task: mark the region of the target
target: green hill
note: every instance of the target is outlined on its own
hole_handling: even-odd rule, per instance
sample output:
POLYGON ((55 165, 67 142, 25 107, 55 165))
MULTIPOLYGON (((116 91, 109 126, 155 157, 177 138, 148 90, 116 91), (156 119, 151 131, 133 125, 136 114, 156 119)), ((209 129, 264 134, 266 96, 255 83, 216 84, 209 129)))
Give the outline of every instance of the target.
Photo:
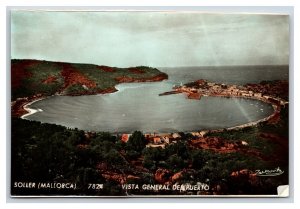
POLYGON ((125 68, 121 68, 104 66, 100 66, 92 64, 83 64, 32 60, 17 60, 13 59, 11 62, 11 74, 12 96, 12 102, 18 98, 31 97, 36 95, 43 96, 48 96, 56 94, 65 95, 79 95, 107 93, 116 91, 115 87, 118 83, 129 82, 159 81, 169 78, 166 74, 159 71, 158 69, 144 66, 125 68))

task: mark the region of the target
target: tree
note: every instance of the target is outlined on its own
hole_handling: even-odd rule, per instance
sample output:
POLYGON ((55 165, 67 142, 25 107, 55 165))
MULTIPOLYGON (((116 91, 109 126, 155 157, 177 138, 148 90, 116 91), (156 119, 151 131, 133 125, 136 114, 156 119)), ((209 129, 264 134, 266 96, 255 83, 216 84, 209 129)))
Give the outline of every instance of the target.
POLYGON ((141 152, 145 147, 147 143, 147 141, 143 134, 139 131, 135 131, 129 138, 128 143, 127 141, 126 148, 129 150, 134 150, 138 152, 141 152))
POLYGON ((189 157, 189 152, 188 148, 186 144, 186 142, 177 141, 179 142, 172 144, 171 144, 167 146, 166 146, 165 150, 166 154, 170 156, 171 155, 175 154, 179 156, 181 156, 182 159, 188 159, 189 157))
POLYGON ((132 150, 128 150, 126 153, 126 157, 131 160, 137 159, 140 155, 140 153, 136 151, 132 150))
POLYGON ((155 161, 152 160, 150 156, 144 156, 143 162, 143 166, 148 169, 153 171, 156 170, 156 165, 155 161))
POLYGON ((167 166, 168 164, 169 169, 171 169, 176 172, 182 169, 183 167, 184 169, 184 164, 185 164, 183 159, 179 156, 175 154, 175 155, 170 156, 167 161, 167 166))
POLYGON ((120 154, 117 150, 113 149, 112 149, 107 153, 106 153, 104 157, 107 163, 113 167, 114 168, 122 169, 126 167, 123 167, 129 163, 120 155, 120 154))
POLYGON ((193 151, 191 155, 192 165, 193 168, 198 169, 202 168, 204 166, 206 159, 205 153, 206 155, 206 153, 201 150, 196 150, 194 151, 193 151))
POLYGON ((68 148, 64 142, 65 141, 60 133, 61 132, 57 132, 52 135, 44 139, 37 143, 36 147, 32 153, 33 162, 34 162, 29 171, 32 170, 32 177, 34 174, 36 179, 51 180, 55 179, 59 176, 65 176, 70 164, 74 164, 72 162, 73 152, 68 148))
POLYGON ((165 164, 163 162, 164 158, 165 160, 165 155, 164 148, 163 150, 160 146, 159 148, 145 148, 142 153, 144 157, 143 163, 144 167, 145 167, 151 170, 154 170, 159 166, 165 167, 161 165, 165 164))
POLYGON ((106 141, 108 142, 115 143, 116 139, 116 137, 111 135, 110 133, 106 132, 100 132, 102 133, 98 133, 96 137, 92 139, 91 143, 89 143, 93 146, 101 144, 101 143, 106 141))

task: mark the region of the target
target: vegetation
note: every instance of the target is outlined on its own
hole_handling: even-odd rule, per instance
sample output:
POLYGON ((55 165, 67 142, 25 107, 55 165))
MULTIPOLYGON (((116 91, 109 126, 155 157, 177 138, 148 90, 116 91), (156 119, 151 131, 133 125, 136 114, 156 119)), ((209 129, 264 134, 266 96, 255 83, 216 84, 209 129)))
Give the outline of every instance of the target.
POLYGON ((254 149, 255 149, 264 155, 270 155, 272 151, 280 148, 284 144, 288 144, 288 132, 289 134, 288 125, 289 124, 288 117, 288 107, 282 107, 280 114, 280 119, 278 123, 272 124, 265 122, 261 123, 256 126, 249 127, 238 130, 226 130, 226 129, 221 132, 217 133, 210 133, 206 136, 213 136, 222 138, 229 142, 241 141, 242 140, 246 142, 254 149), (266 135, 273 135, 273 141, 271 144, 269 140, 266 140, 266 135))
MULTIPOLYGON (((184 139, 175 143, 168 144, 163 148, 146 147, 147 142, 143 134, 137 131, 132 134, 127 143, 122 142, 120 136, 114 136, 109 133, 103 132, 96 133, 86 132, 76 129, 69 129, 61 126, 12 118, 12 194, 18 195, 102 195, 151 194, 157 194, 153 191, 133 190, 124 190, 121 186, 121 178, 126 181, 122 183, 151 184, 158 184, 156 174, 159 169, 168 170, 166 181, 181 184, 187 183, 194 184, 198 182, 208 183, 212 192, 217 190, 219 194, 276 194, 276 189, 278 185, 288 184, 288 160, 284 158, 284 149, 288 154, 286 146, 269 146, 271 144, 258 134, 282 125, 265 124, 256 128, 249 128, 244 130, 224 132, 210 135, 223 137, 229 140, 236 140, 242 138, 249 142, 249 148, 264 151, 257 144, 260 139, 262 146, 268 146, 269 153, 267 153, 272 159, 266 159, 259 155, 253 155, 246 152, 219 153, 210 150, 196 149, 189 146, 189 135, 181 133, 184 139), (49 189, 31 190, 13 187, 14 182, 69 182, 76 183, 77 187, 75 190, 49 189), (249 176, 232 176, 232 173, 246 169, 250 171, 269 169, 274 169, 278 166, 286 172, 282 175, 275 177, 259 177, 253 183, 249 176), (103 189, 97 190, 87 188, 90 183, 103 183, 103 189), (183 175, 179 179, 173 182, 172 176, 179 172, 183 175), (276 159, 274 153, 279 154, 276 159)), ((175 191, 164 191, 159 194, 180 194, 175 191)), ((282 116, 288 111, 283 111, 282 116)))
MULTIPOLYGON (((19 118, 12 118, 11 157, 11 195, 109 195, 152 194, 158 194, 156 191, 124 190, 121 185, 125 183, 146 184, 196 184, 200 182, 208 184, 210 189, 208 194, 277 194, 277 186, 288 184, 288 107, 282 107, 279 122, 273 123, 264 122, 254 127, 250 127, 239 130, 224 130, 218 133, 208 133, 205 137, 213 137, 234 143, 246 142, 247 146, 233 152, 220 152, 208 149, 199 149, 191 145, 191 141, 195 137, 189 133, 179 133, 180 139, 174 143, 166 144, 164 148, 160 147, 147 147, 148 142, 142 132, 136 130, 125 144, 119 136, 104 132, 87 132, 56 125, 24 120, 19 118), (15 182, 76 183, 76 189, 29 189, 25 187, 14 187, 15 182), (284 170, 284 174, 276 177, 254 177, 250 175, 256 170, 274 169, 278 167, 284 170), (89 184, 103 184, 102 189, 89 188, 89 184)), ((135 79, 149 79, 162 74, 156 69, 143 66, 123 69, 119 68, 86 64, 76 64, 30 60, 12 60, 12 100, 23 97, 29 97, 39 94, 46 96, 58 93, 68 95, 94 94, 108 90, 114 90, 114 86, 118 83, 127 81, 131 82, 135 79)), ((159 194, 198 194, 196 192, 162 191, 159 194)), ((272 85, 270 83, 263 82, 259 85, 272 85)), ((260 88, 250 84, 248 88, 260 88)), ((281 96, 276 89, 275 94, 281 96)))
MULTIPOLYGON (((124 169, 126 172, 126 163, 124 159, 115 148, 114 142, 116 141, 116 137, 112 136, 108 133, 98 133, 88 140, 84 132, 76 129, 72 130, 61 126, 49 124, 43 124, 36 122, 13 118, 12 121, 12 166, 11 170, 12 174, 12 194, 24 195, 39 194, 59 194, 64 195, 69 194, 86 195, 90 194, 99 195, 104 194, 102 190, 97 191, 88 189, 88 183, 96 183, 100 182, 106 184, 113 184, 115 182, 107 181, 102 177, 97 168, 97 165, 102 162, 106 163, 109 169, 124 169), (77 190, 29 190, 13 187, 13 182, 71 182, 77 184, 77 190)), ((108 194, 113 194, 117 190, 119 186, 112 186, 108 194)))
POLYGON ((109 90, 114 90, 115 85, 119 83, 121 78, 127 78, 128 82, 132 82, 135 79, 150 80, 157 76, 163 76, 159 79, 166 79, 167 75, 154 68, 143 66, 127 68, 121 68, 95 65, 91 64, 84 64, 68 63, 44 61, 32 60, 11 60, 12 84, 12 100, 16 100, 17 98, 30 97, 41 93, 44 96, 49 96, 57 93, 65 95, 71 95, 94 94, 109 90))
POLYGON ((45 61, 37 62, 32 65, 23 65, 21 60, 11 60, 12 70, 12 83, 14 83, 14 79, 18 78, 20 81, 18 85, 12 85, 12 100, 19 98, 30 96, 40 93, 46 95, 46 96, 55 94, 63 86, 64 80, 60 73, 62 69, 62 67, 53 62, 49 62, 45 61), (43 83, 48 77, 52 76, 56 78, 53 82, 49 83, 43 83), (26 71, 22 74, 26 75, 17 76, 20 74, 20 71, 26 71))

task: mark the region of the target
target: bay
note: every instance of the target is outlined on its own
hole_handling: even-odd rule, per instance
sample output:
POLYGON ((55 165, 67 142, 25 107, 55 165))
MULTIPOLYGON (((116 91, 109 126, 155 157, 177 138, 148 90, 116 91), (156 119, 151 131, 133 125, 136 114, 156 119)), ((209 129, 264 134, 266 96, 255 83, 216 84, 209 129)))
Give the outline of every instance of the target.
POLYGON ((225 67, 201 67, 179 68, 160 68, 161 71, 165 72, 169 75, 169 79, 161 82, 141 83, 128 83, 120 84, 116 87, 119 91, 111 94, 99 95, 78 96, 74 97, 70 96, 53 96, 43 100, 34 103, 29 107, 33 109, 42 110, 34 114, 27 116, 26 119, 63 125, 69 127, 93 131, 108 131, 114 133, 130 133, 136 130, 142 131, 146 133, 153 132, 161 133, 170 132, 178 132, 197 131, 205 129, 210 129, 225 128, 243 124, 264 118, 272 114, 273 110, 272 106, 263 102, 251 99, 210 97, 203 97, 199 100, 186 99, 184 94, 163 96, 159 96, 159 94, 171 90, 172 86, 200 79, 206 79, 214 82, 238 84, 253 83, 265 80, 288 79, 288 68, 283 66, 265 67, 259 67, 255 68, 251 67, 237 67, 233 68, 225 67))

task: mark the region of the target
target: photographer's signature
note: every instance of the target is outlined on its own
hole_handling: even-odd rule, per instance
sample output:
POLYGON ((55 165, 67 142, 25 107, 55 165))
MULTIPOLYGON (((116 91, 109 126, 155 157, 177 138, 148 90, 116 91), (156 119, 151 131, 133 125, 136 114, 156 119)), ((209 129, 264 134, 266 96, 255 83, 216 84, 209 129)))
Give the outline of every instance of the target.
POLYGON ((280 175, 284 173, 285 172, 281 170, 280 167, 277 167, 277 168, 270 170, 264 169, 266 170, 256 170, 255 172, 257 176, 276 176, 280 175))

